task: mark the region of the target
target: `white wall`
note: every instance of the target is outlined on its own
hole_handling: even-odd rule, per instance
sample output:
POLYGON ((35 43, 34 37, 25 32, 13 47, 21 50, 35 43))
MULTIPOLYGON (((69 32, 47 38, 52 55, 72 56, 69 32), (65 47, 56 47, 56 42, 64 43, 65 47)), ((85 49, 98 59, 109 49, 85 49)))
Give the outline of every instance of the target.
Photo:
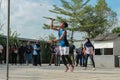
POLYGON ((114 41, 114 43, 113 48, 114 46, 113 51, 114 55, 119 55, 120 57, 120 37, 118 38, 114 41))
POLYGON ((109 48, 113 48, 113 41, 95 41, 94 44, 95 49, 96 49, 109 48))
POLYGON ((96 67, 101 68, 114 68, 115 66, 115 59, 114 55, 95 55, 95 57, 94 58, 96 67))

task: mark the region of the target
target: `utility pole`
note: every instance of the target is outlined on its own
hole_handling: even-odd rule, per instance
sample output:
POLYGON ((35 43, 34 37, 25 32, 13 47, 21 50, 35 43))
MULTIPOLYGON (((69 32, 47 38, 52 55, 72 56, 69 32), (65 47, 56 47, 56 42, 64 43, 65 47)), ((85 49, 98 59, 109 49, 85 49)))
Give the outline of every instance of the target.
POLYGON ((9 31, 10 27, 10 0, 7 0, 7 49, 6 62, 6 67, 7 65, 6 71, 7 69, 6 74, 6 80, 9 80, 9 37, 10 29, 9 31))

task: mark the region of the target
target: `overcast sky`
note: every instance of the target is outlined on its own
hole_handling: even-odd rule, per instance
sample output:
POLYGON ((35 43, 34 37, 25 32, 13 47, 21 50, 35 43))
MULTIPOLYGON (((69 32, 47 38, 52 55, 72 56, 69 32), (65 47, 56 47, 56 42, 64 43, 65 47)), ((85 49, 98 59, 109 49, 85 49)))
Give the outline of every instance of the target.
MULTIPOLYGON (((11 24, 10 26, 12 31, 18 31, 16 32, 20 34, 19 38, 20 37, 34 39, 38 39, 40 36, 44 38, 45 37, 52 33, 56 35, 54 36, 57 36, 57 32, 55 32, 51 30, 46 30, 42 29, 44 23, 46 23, 50 24, 50 20, 44 19, 43 16, 48 16, 53 17, 56 15, 51 13, 50 14, 49 10, 53 9, 53 4, 60 5, 60 1, 58 0, 11 0, 11 24)), ((3 34, 4 32, 5 36, 7 31, 6 26, 6 13, 7 9, 6 4, 6 0, 2 0, 2 10, 0 12, 1 23, 5 24, 4 25, 2 31, 3 34)), ((119 6, 120 0, 107 0, 108 6, 113 10, 117 12, 118 16, 119 20, 120 18, 120 4, 119 6)), ((83 34, 81 33, 75 33, 74 38, 75 39, 81 39, 81 38, 83 34), (78 36, 80 37, 77 37, 78 36)), ((90 4, 96 4, 96 1, 98 0, 91 0, 90 4)))

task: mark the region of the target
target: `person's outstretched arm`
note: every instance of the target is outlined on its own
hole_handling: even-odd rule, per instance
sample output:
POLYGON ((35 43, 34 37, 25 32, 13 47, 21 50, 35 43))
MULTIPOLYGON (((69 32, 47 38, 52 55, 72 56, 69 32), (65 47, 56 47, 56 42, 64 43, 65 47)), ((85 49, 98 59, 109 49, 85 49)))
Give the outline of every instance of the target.
POLYGON ((54 30, 58 30, 58 28, 54 28, 53 25, 53 21, 54 23, 55 19, 51 19, 50 29, 54 30))

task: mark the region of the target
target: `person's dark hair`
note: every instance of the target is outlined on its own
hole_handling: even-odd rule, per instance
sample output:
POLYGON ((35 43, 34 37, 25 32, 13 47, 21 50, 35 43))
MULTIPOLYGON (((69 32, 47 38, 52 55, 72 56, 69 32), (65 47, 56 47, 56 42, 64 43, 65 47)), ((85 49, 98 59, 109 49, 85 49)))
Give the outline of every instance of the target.
POLYGON ((68 23, 67 23, 63 21, 63 22, 65 26, 66 29, 68 27, 68 23))
POLYGON ((88 47, 92 46, 94 51, 94 47, 89 38, 86 38, 88 41, 83 45, 88 47))
POLYGON ((89 41, 86 41, 91 43, 90 39, 89 38, 85 38, 89 41))

